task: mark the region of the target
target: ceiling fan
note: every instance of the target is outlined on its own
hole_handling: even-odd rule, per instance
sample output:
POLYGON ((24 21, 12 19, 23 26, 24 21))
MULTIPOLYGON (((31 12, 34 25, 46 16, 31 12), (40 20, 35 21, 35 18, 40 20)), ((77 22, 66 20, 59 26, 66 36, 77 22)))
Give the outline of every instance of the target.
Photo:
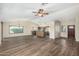
MULTIPOLYGON (((38 9, 37 11, 33 11, 34 14, 35 12, 35 16, 38 16, 43 17, 49 14, 48 12, 47 12, 42 8, 38 9)), ((45 5, 45 3, 42 3, 42 5, 45 5)), ((46 2, 46 4, 47 4, 47 3, 46 2)))

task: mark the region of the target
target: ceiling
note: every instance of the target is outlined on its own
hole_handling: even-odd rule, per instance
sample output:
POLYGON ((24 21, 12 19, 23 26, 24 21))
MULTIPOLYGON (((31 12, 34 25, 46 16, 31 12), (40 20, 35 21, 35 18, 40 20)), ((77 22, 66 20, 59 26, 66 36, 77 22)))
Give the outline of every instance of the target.
POLYGON ((14 20, 29 20, 35 22, 46 22, 54 20, 66 19, 69 20, 74 19, 74 16, 75 18, 78 13, 79 15, 78 9, 79 11, 79 4, 77 3, 50 3, 46 4, 43 6, 42 7, 41 3, 0 3, 0 13, 1 17, 0 15, 1 20, 7 21, 5 20, 9 21, 14 20), (43 8, 50 14, 44 17, 40 17, 36 16, 33 16, 35 15, 31 12, 36 11, 40 8, 43 8))

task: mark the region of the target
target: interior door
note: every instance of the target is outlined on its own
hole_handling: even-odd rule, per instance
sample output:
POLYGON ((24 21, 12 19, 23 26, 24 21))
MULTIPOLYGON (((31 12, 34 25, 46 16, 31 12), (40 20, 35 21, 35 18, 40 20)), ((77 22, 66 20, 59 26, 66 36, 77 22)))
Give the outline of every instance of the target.
POLYGON ((75 39, 75 25, 68 25, 68 38, 73 39, 75 39))

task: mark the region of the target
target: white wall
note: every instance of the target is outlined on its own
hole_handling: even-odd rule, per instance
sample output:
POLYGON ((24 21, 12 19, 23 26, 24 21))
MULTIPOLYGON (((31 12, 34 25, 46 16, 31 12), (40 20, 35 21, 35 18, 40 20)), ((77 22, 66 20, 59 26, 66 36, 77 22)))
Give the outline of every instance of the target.
POLYGON ((59 21, 55 21, 55 27, 54 25, 55 33, 55 38, 59 38, 61 34, 61 22, 59 21))
POLYGON ((55 39, 55 32, 54 28, 55 22, 53 21, 49 23, 49 30, 48 28, 49 34, 49 38, 51 39, 55 39))
POLYGON ((34 29, 32 28, 38 26, 33 23, 28 21, 13 21, 11 22, 4 22, 3 25, 3 36, 4 38, 9 37, 20 36, 27 35, 31 35, 31 31, 34 29), (24 26, 24 33, 12 34, 9 33, 9 27, 10 25, 14 25, 18 26, 21 25, 19 26, 24 26))
POLYGON ((64 26, 66 31, 65 32, 61 32, 61 37, 68 37, 68 31, 67 26, 70 25, 75 25, 75 20, 63 20, 61 21, 61 25, 63 25, 64 26))
POLYGON ((76 25, 75 29, 76 27, 75 31, 76 30, 75 34, 76 38, 76 41, 79 41, 79 17, 77 17, 76 20, 76 25))

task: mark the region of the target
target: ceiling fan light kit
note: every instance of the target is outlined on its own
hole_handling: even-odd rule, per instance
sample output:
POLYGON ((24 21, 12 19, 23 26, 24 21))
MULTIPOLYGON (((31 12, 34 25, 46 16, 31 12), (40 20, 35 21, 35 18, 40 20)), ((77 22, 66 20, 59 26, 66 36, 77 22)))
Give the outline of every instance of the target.
POLYGON ((45 9, 39 9, 38 12, 36 12, 35 16, 38 16, 43 17, 49 14, 43 10, 45 9))
MULTIPOLYGON (((42 8, 37 11, 32 12, 35 13, 35 16, 43 17, 47 15, 48 15, 48 11, 47 13, 43 8, 42 8)), ((42 5, 44 5, 43 3, 42 5)))

